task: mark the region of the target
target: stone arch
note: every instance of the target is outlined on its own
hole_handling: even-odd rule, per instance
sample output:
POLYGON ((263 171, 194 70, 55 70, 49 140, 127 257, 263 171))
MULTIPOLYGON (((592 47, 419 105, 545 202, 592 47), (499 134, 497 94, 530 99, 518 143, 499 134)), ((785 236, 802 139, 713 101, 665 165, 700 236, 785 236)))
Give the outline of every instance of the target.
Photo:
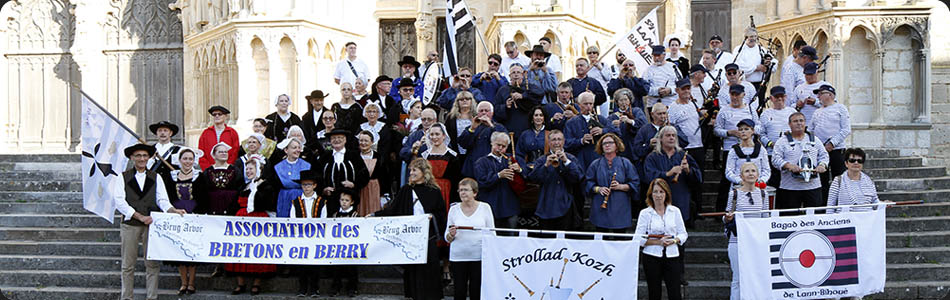
POLYGON ((847 49, 848 55, 842 55, 842 63, 844 71, 844 77, 849 79, 839 83, 839 89, 847 96, 846 100, 853 123, 868 123, 874 120, 880 112, 875 112, 874 108, 880 96, 875 90, 875 74, 877 67, 875 55, 877 48, 873 35, 867 27, 861 26, 854 26, 844 40, 842 48, 847 49))
POLYGON ((881 48, 883 79, 881 83, 882 89, 882 102, 884 110, 883 118, 884 122, 908 122, 918 117, 914 114, 916 103, 922 100, 915 91, 923 86, 919 81, 921 72, 924 68, 919 63, 917 59, 920 43, 916 41, 913 35, 913 26, 901 25, 889 32, 881 48))
POLYGON ((332 41, 327 41, 324 47, 323 55, 323 59, 331 61, 335 60, 334 59, 333 54, 337 52, 336 51, 332 41))
POLYGON ((820 57, 829 53, 829 43, 830 41, 827 33, 822 29, 817 30, 817 31, 809 44, 815 47, 820 57))
POLYGON ((270 78, 270 67, 268 53, 264 43, 259 37, 254 36, 251 41, 250 46, 255 69, 257 89, 257 95, 255 95, 257 105, 257 109, 254 111, 269 111, 270 78))
POLYGON ((564 51, 559 36, 549 29, 548 31, 544 33, 543 37, 547 37, 547 38, 551 39, 552 43, 551 49, 550 51, 554 54, 552 55, 562 56, 564 51))
POLYGON ((272 97, 276 95, 285 93, 291 96, 291 99, 298 100, 297 85, 297 51, 293 42, 289 37, 285 36, 279 42, 279 54, 282 72, 285 82, 283 90, 274 90, 272 97))
POLYGON ((518 30, 514 35, 512 39, 512 41, 514 41, 517 48, 516 50, 518 51, 522 51, 522 49, 526 49, 524 50, 530 49, 530 41, 527 37, 522 31, 518 30))

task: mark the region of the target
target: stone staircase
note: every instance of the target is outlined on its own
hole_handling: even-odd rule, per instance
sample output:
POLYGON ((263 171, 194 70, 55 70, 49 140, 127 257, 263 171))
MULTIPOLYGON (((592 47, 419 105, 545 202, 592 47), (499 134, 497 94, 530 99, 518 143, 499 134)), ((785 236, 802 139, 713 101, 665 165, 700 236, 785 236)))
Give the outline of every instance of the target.
MULTIPOLYGON (((82 209, 79 155, 0 155, 0 223, 0 290, 10 299, 116 299, 119 291, 119 244, 118 227, 82 209)), ((877 299, 937 299, 947 296, 950 285, 950 180, 944 167, 924 166, 921 157, 899 157, 897 151, 869 151, 867 173, 875 179, 881 199, 889 201, 924 200, 924 205, 893 207, 887 211, 887 281, 885 292, 866 298, 877 299)), ((683 289, 686 299, 728 299, 731 276, 720 222, 713 220, 700 220, 691 231, 687 246, 686 278, 690 284, 683 289)), ((401 299, 402 283, 398 269, 390 266, 361 267, 361 299, 401 299)), ((233 278, 209 278, 211 266, 200 266, 196 282, 199 293, 183 298, 196 299, 251 299, 250 295, 232 296, 228 292, 235 284, 233 278)), ((253 299, 283 299, 294 295, 296 279, 277 276, 264 282, 264 292, 253 299)), ((163 265, 160 280, 161 299, 175 299, 179 281, 176 269, 163 265)), ((140 299, 144 294, 144 267, 140 259, 136 275, 136 294, 140 299)), ((712 192, 720 176, 714 171, 708 171, 705 185, 712 192)), ((648 294, 641 274, 639 297, 645 299, 648 294)), ((715 192, 704 193, 706 204, 714 203, 715 192)))

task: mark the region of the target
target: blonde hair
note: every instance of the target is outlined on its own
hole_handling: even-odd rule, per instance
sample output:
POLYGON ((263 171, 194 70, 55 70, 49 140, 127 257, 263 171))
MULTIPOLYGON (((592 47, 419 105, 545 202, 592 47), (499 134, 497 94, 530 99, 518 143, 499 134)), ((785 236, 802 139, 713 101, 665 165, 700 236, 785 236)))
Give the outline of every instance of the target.
POLYGON ((409 169, 415 168, 422 172, 423 176, 423 181, 422 185, 425 185, 436 189, 440 189, 435 180, 432 170, 431 166, 428 160, 421 158, 414 158, 409 165, 409 169))
POLYGON ((472 93, 468 91, 460 91, 457 95, 452 107, 450 111, 447 115, 447 118, 457 118, 461 113, 461 109, 459 105, 459 98, 466 97, 472 100, 471 105, 469 109, 469 118, 473 117, 477 106, 476 102, 472 93))

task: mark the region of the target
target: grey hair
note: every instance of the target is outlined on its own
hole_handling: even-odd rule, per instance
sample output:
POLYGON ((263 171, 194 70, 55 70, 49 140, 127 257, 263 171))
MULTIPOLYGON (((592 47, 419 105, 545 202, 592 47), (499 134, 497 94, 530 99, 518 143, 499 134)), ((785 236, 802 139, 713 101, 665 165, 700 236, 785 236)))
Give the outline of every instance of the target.
POLYGON ((504 132, 500 132, 496 131, 497 132, 493 132, 490 138, 490 141, 493 142, 504 140, 505 142, 510 144, 510 138, 508 134, 504 132))
MULTIPOLYGON (((668 125, 661 127, 655 136, 657 140, 654 151, 662 153, 662 144, 661 139, 666 133, 672 131, 673 135, 677 135, 677 129, 673 126, 668 125)), ((679 152, 683 150, 679 145, 678 139, 674 144, 675 151, 679 152)))

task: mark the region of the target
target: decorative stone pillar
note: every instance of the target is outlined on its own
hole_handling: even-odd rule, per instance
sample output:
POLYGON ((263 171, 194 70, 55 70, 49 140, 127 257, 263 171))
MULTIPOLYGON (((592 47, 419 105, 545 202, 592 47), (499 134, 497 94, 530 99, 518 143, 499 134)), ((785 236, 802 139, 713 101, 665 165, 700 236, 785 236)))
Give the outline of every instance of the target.
POLYGON ((930 123, 930 119, 932 104, 932 90, 930 74, 931 74, 931 62, 928 48, 924 48, 918 50, 915 56, 915 60, 914 64, 920 68, 920 69, 916 75, 921 86, 916 92, 918 93, 914 107, 914 123, 930 123))
POLYGON ((878 43, 878 48, 873 51, 872 64, 872 85, 873 107, 872 123, 876 123, 880 124, 884 122, 883 117, 884 110, 883 105, 883 61, 885 53, 881 48, 883 47, 878 43))
POLYGON ((435 50, 439 48, 435 45, 436 40, 435 37, 437 33, 436 29, 437 21, 432 13, 433 9, 432 1, 424 0, 419 0, 418 2, 417 17, 415 22, 417 42, 417 46, 416 59, 421 62, 425 59, 424 55, 431 50, 435 50))
MULTIPOLYGON (((107 9, 105 2, 84 0, 77 2, 72 12, 75 22, 75 30, 77 38, 73 42, 69 50, 74 61, 78 66, 80 72, 84 78, 107 78, 104 65, 105 57, 102 50, 106 43, 101 14, 102 16, 107 9)), ((82 84, 81 89, 96 101, 105 101, 104 85, 98 80, 88 80, 82 83, 74 82, 78 84, 82 84)))
POLYGON ((276 41, 271 43, 264 43, 269 46, 267 48, 270 80, 269 78, 269 93, 267 96, 266 104, 264 108, 268 113, 274 108, 270 106, 271 98, 272 96, 287 92, 287 75, 281 61, 279 45, 276 41))
MULTIPOLYGON (((685 44, 680 46, 684 49, 681 49, 682 53, 689 53, 689 48, 692 42, 691 19, 691 5, 689 0, 667 0, 665 3, 664 13, 665 11, 665 31, 667 36, 671 33, 680 38, 685 44)), ((665 39, 666 37, 662 36, 658 38, 665 39)))
MULTIPOLYGON (((249 36, 238 32, 235 37, 235 52, 237 68, 237 93, 239 113, 239 120, 248 120, 258 117, 257 88, 255 62, 252 56, 251 47, 249 36)), ((243 124, 238 124, 238 128, 243 124)))

